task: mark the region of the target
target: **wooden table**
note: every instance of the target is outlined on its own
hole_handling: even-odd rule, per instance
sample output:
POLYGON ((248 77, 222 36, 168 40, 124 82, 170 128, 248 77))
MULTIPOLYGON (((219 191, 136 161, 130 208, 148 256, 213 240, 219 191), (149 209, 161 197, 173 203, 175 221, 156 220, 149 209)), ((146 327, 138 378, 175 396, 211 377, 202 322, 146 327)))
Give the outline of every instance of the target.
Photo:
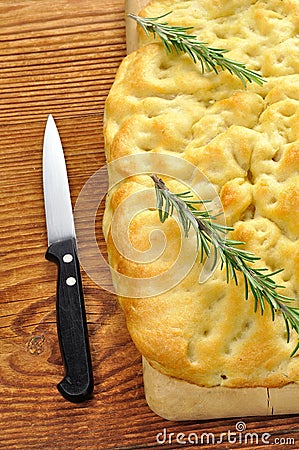
POLYGON ((84 184, 105 163, 102 131, 104 102, 118 67, 125 54, 124 0, 1 0, 0 59, 0 249, 1 265, 0 374, 1 396, 0 423, 0 449, 88 449, 195 448, 188 441, 194 441, 197 434, 200 448, 221 448, 263 449, 299 448, 298 417, 243 418, 247 432, 257 434, 248 436, 246 443, 244 433, 235 435, 237 419, 192 423, 171 423, 160 418, 150 411, 145 401, 142 382, 141 359, 127 332, 123 315, 114 296, 100 287, 84 273, 82 273, 94 370, 95 386, 94 399, 76 406, 64 400, 55 387, 64 374, 56 335, 55 310, 56 267, 44 259, 47 243, 42 188, 42 148, 45 123, 48 114, 52 113, 57 121, 66 155, 72 199, 74 203, 84 184))

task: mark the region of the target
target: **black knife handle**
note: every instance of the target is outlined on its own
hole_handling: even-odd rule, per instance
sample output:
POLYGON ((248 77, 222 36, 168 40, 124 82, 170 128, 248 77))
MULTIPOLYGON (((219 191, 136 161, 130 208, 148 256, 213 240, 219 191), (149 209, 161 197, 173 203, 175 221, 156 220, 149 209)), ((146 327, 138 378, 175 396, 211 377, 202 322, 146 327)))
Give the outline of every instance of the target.
POLYGON ((65 369, 65 376, 61 382, 57 385, 59 392, 68 400, 72 402, 78 403, 88 399, 92 396, 93 388, 93 380, 91 359, 89 345, 85 310, 80 270, 79 264, 76 251, 76 244, 75 239, 70 239, 54 243, 50 245, 46 253, 46 259, 53 261, 58 265, 57 298, 56 306, 57 322, 57 330, 61 353, 65 369))

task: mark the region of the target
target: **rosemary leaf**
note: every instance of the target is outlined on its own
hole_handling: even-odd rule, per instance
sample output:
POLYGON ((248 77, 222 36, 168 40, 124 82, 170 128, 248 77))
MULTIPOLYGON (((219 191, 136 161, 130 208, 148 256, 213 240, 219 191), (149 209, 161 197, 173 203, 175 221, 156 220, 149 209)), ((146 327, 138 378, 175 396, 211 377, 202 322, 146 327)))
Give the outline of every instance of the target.
POLYGON ((143 18, 134 14, 128 14, 128 17, 134 20, 140 25, 148 36, 151 32, 154 37, 158 36, 161 40, 167 53, 175 54, 187 53, 194 63, 200 62, 202 73, 209 71, 213 71, 218 75, 219 69, 226 70, 233 75, 238 76, 245 88, 247 83, 254 82, 261 86, 266 80, 257 72, 247 69, 245 64, 225 57, 225 53, 229 51, 226 49, 209 47, 206 42, 199 41, 196 35, 192 35, 188 33, 193 27, 177 26, 171 26, 166 22, 158 22, 158 20, 167 16, 172 13, 169 12, 160 16, 152 18, 143 18))
POLYGON ((266 303, 270 308, 273 321, 277 312, 281 313, 286 326, 287 342, 289 342, 291 328, 298 334, 298 343, 290 356, 295 355, 299 348, 299 308, 294 305, 294 299, 281 294, 276 289, 285 287, 276 283, 273 277, 284 269, 279 269, 270 273, 267 268, 256 268, 249 264, 261 259, 249 251, 239 248, 244 242, 228 239, 225 235, 234 228, 214 222, 219 214, 213 215, 211 211, 199 211, 194 205, 205 202, 192 200, 192 192, 186 192, 178 195, 170 191, 162 180, 155 175, 150 175, 155 184, 156 200, 156 205, 159 210, 159 216, 162 223, 176 211, 179 220, 182 224, 185 236, 188 237, 191 227, 195 230, 197 238, 197 248, 200 252, 200 261, 202 262, 205 254, 208 258, 213 248, 214 252, 214 268, 219 255, 221 263, 221 270, 225 267, 227 284, 232 280, 238 285, 237 272, 243 273, 245 292, 245 299, 247 300, 251 291, 254 302, 254 312, 260 307, 262 316, 266 308, 266 303))

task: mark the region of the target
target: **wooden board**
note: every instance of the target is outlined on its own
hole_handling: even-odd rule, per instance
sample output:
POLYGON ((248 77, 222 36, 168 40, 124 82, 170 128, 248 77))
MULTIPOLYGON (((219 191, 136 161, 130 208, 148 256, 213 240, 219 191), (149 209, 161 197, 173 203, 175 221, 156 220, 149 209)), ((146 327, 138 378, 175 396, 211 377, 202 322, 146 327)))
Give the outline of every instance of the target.
MULTIPOLYGON (((118 306, 114 295, 102 289, 90 279, 86 273, 82 273, 94 370, 95 386, 94 399, 78 406, 68 403, 59 394, 56 387, 62 376, 63 370, 56 336, 55 309, 56 267, 44 259, 47 243, 42 190, 42 145, 45 122, 48 114, 52 113, 57 121, 66 155, 72 199, 74 203, 87 180, 105 163, 102 130, 104 102, 120 62, 126 53, 125 32, 125 6, 123 0, 33 0, 0 0, 1 27, 0 34, 0 194, 0 306, 0 391, 2 395, 0 413, 0 449, 45 449, 49 450, 80 449, 125 449, 160 448, 167 429, 167 436, 162 448, 181 448, 179 432, 189 436, 194 432, 203 442, 202 449, 214 448, 202 433, 209 432, 219 439, 221 433, 236 432, 235 419, 179 424, 165 421, 151 412, 145 401, 143 392, 141 358, 131 341, 126 328, 123 314, 118 306)), ((270 433, 271 449, 298 447, 299 433, 296 417, 244 419, 248 432, 259 434, 259 444, 250 442, 233 444, 224 439, 216 448, 266 449, 270 446, 262 442, 262 433, 270 433), (287 446, 278 445, 287 439, 294 440, 287 446)), ((103 209, 101 204, 97 229, 98 240, 102 243, 100 220, 103 209)), ((186 443, 183 448, 194 448, 186 443)))
POLYGON ((139 12, 148 4, 148 0, 126 0, 125 4, 126 20, 126 46, 128 54, 138 49, 138 43, 137 28, 136 23, 132 19, 128 18, 127 14, 132 13, 138 15, 139 12))

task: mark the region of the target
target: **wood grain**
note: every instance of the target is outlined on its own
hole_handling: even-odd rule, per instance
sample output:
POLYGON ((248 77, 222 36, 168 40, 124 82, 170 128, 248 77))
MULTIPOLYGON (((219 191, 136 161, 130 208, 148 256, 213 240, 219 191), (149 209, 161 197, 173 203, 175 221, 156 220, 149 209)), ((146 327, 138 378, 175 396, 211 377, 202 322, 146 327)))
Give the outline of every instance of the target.
MULTIPOLYGON (((167 422, 150 411, 145 402, 142 383, 141 359, 127 332, 123 314, 114 296, 94 283, 86 273, 82 273, 95 379, 95 394, 91 401, 78 405, 69 404, 59 394, 56 387, 62 376, 63 370, 56 335, 55 310, 56 266, 44 259, 47 244, 42 191, 42 143, 46 116, 51 112, 57 121, 66 156, 72 199, 74 204, 84 184, 105 163, 102 131, 104 102, 118 67, 126 52, 124 3, 120 0, 21 0, 0 0, 1 27, 0 34, 0 251, 0 387, 2 396, 0 414, 0 449, 32 449, 90 449, 195 448, 190 444, 180 445, 174 437, 179 433, 197 433, 212 432, 219 440, 220 434, 235 431, 236 420, 222 420, 182 424, 167 422), (156 439, 157 433, 162 433, 165 427, 168 433, 166 443, 160 446, 156 439)), ((271 433, 271 449, 299 448, 299 436, 297 416, 244 419, 248 431, 258 433, 260 439, 259 444, 248 442, 236 443, 222 442, 217 448, 265 449, 270 447, 261 441, 262 433, 271 433), (286 444, 286 438, 294 439, 295 443, 286 444), (276 438, 285 444, 274 443, 276 438)), ((97 237, 104 252, 103 240, 100 229, 102 205, 97 223, 97 237)), ((203 440, 202 449, 216 448, 203 440)))

